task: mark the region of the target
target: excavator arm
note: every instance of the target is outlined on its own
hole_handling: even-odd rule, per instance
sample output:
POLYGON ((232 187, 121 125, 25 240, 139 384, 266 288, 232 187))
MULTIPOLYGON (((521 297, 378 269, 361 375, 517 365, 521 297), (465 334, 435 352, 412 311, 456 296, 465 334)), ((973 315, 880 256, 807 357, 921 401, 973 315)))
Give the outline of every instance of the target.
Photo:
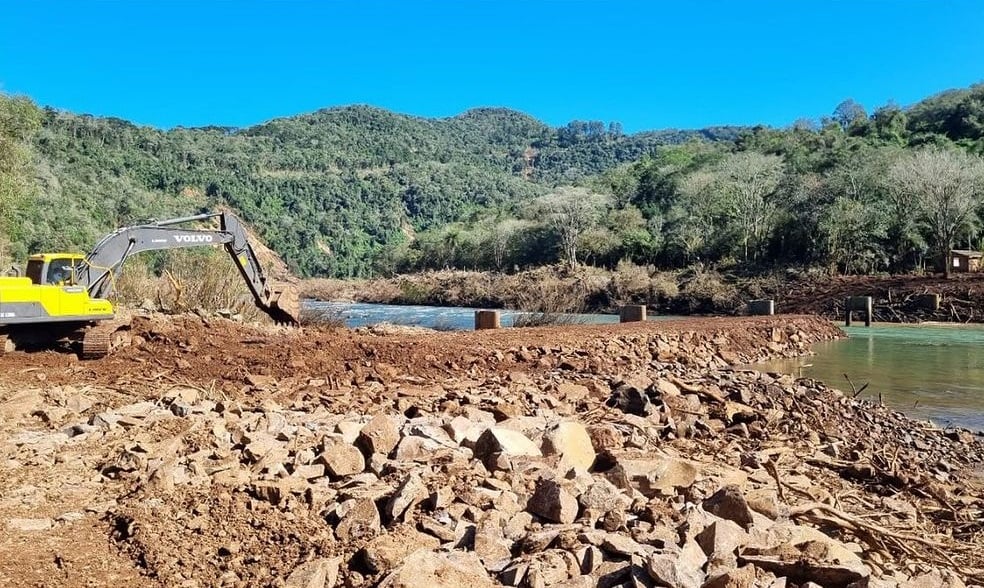
POLYGON ((299 308, 297 294, 289 284, 274 283, 266 276, 250 243, 246 229, 237 217, 226 211, 179 218, 120 228, 101 239, 77 269, 76 279, 78 285, 85 287, 92 298, 106 298, 111 294, 124 263, 134 254, 149 251, 223 245, 232 258, 253 296, 256 306, 279 323, 298 324, 299 308), (180 227, 192 222, 219 219, 219 230, 206 230, 180 227))

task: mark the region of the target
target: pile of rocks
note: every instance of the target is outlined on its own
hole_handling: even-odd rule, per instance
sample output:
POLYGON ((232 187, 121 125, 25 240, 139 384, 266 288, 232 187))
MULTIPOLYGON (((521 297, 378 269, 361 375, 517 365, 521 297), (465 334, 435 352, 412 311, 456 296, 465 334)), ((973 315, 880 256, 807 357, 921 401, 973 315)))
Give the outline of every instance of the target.
MULTIPOLYGON (((982 582, 984 502, 978 480, 984 443, 969 431, 941 430, 804 379, 726 368, 727 364, 767 355, 794 355, 810 342, 832 334, 763 323, 749 330, 633 334, 583 343, 480 349, 420 376, 398 367, 397 346, 359 344, 365 355, 320 378, 243 374, 232 388, 179 383, 139 403, 118 392, 51 386, 25 391, 0 405, 0 414, 41 424, 0 438, 4 471, 46 471, 70 483, 89 503, 48 518, 11 518, 4 523, 21 534, 57 529, 90 512, 104 516, 116 542, 148 574, 168 586, 415 587, 489 586, 838 587, 958 587, 982 582)), ((0 494, 0 508, 28 500, 18 490, 0 494)), ((293 361, 298 372, 317 363, 313 356, 293 361)), ((48 490, 34 488, 39 502, 48 490)))
MULTIPOLYGON (((235 587, 284 581, 289 586, 461 586, 465 585, 738 587, 747 586, 963 586, 959 576, 864 534, 871 529, 845 526, 826 530, 802 524, 813 510, 797 510, 796 502, 833 506, 850 483, 832 472, 833 454, 852 436, 850 426, 839 429, 837 441, 824 432, 823 415, 843 423, 843 410, 867 414, 867 407, 816 385, 750 372, 721 372, 686 381, 686 369, 673 364, 645 375, 572 384, 549 374, 543 381, 514 386, 510 405, 522 405, 528 387, 540 387, 532 414, 506 415, 491 388, 459 391, 431 400, 432 412, 339 415, 322 409, 309 412, 285 409, 268 402, 251 408, 196 398, 193 389, 175 390, 144 418, 150 423, 180 419, 191 423, 181 434, 152 443, 137 440, 101 466, 105 475, 130 477, 138 489, 115 510, 121 540, 168 584, 192 586, 208 577, 235 587), (818 424, 820 439, 787 439, 818 424), (453 397, 458 408, 439 411, 453 397)), ((977 439, 954 440, 924 431, 920 436, 952 464, 939 488, 981 447, 977 439)), ((916 507, 904 498, 884 499, 869 494, 896 524, 916 507)))

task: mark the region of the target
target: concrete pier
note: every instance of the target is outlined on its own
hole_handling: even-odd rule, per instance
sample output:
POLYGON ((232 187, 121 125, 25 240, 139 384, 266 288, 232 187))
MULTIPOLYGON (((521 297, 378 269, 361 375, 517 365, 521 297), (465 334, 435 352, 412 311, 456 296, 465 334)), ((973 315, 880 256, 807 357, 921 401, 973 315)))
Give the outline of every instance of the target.
POLYGON ((762 299, 758 300, 753 300, 748 302, 747 308, 749 316, 770 316, 775 314, 775 305, 774 300, 768 299, 762 299))
POLYGON ((852 326, 852 312, 860 312, 864 313, 865 326, 870 328, 872 320, 873 300, 871 296, 852 296, 845 299, 845 326, 852 326))
POLYGON ((940 294, 928 293, 930 294, 921 294, 913 296, 913 301, 919 309, 920 308, 932 311, 937 311, 940 307, 940 294))
POLYGON ((647 310, 645 305, 625 305, 620 310, 620 323, 635 322, 641 322, 646 321, 647 315, 647 310))
POLYGON ((500 312, 493 310, 479 310, 475 312, 475 330, 498 329, 501 327, 500 320, 500 312))

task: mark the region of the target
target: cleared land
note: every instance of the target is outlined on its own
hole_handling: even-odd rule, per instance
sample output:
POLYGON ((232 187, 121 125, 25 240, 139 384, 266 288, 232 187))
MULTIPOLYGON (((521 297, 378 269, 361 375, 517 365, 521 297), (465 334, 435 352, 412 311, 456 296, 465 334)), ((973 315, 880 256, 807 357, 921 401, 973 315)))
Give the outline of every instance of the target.
POLYGON ((811 382, 728 368, 751 360, 803 354, 813 342, 839 336, 829 323, 815 317, 787 316, 764 319, 721 318, 638 325, 560 327, 468 333, 256 329, 220 319, 150 317, 135 323, 135 346, 103 361, 81 362, 64 353, 10 353, 0 358, 0 579, 4 586, 364 586, 556 585, 765 586, 783 576, 793 586, 812 580, 824 586, 904 586, 913 577, 938 587, 982 582, 980 461, 984 453, 980 437, 965 431, 943 431, 811 382))

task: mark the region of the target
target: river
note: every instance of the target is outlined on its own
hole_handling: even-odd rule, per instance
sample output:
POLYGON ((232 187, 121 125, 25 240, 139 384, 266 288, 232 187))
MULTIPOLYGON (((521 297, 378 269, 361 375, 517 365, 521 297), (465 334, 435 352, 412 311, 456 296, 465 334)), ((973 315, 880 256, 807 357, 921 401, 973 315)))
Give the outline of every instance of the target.
POLYGON ((844 376, 845 372, 858 388, 870 382, 860 397, 876 400, 880 397, 885 404, 913 417, 932 420, 938 425, 984 430, 984 326, 900 325, 877 324, 870 328, 862 327, 844 328, 850 338, 816 345, 813 349, 816 355, 787 360, 778 360, 751 366, 755 369, 788 373, 816 379, 850 394, 853 389, 844 376))
MULTIPOLYGON (((815 355, 754 365, 754 369, 799 375, 816 379, 851 394, 851 387, 843 375, 847 373, 857 387, 870 383, 861 397, 882 401, 889 406, 917 418, 929 419, 941 426, 955 426, 984 431, 984 326, 919 325, 915 326, 877 324, 871 328, 861 327, 844 328, 850 338, 820 344, 814 347, 815 355)), ((357 327, 381 323, 418 326, 442 330, 472 330, 474 325, 474 308, 391 305, 306 301, 305 310, 341 317, 348 327, 357 327)), ((618 323, 618 315, 582 314, 569 316, 570 322, 580 324, 618 323)), ((502 326, 511 326, 522 313, 502 310, 502 326)), ((685 317, 656 316, 649 320, 681 319, 685 317)))
MULTIPOLYGON (((382 323, 411 326, 418 326, 440 330, 473 330, 475 308, 459 307, 446 307, 333 302, 308 300, 304 302, 304 311, 325 313, 329 316, 340 317, 348 327, 354 328, 382 323)), ((573 314, 563 316, 561 321, 573 324, 610 324, 619 322, 619 316, 612 314, 573 314)), ((512 327, 517 319, 527 313, 502 310, 500 322, 503 327, 512 327)), ((675 316, 651 316, 649 320, 665 320, 682 318, 675 316)))

